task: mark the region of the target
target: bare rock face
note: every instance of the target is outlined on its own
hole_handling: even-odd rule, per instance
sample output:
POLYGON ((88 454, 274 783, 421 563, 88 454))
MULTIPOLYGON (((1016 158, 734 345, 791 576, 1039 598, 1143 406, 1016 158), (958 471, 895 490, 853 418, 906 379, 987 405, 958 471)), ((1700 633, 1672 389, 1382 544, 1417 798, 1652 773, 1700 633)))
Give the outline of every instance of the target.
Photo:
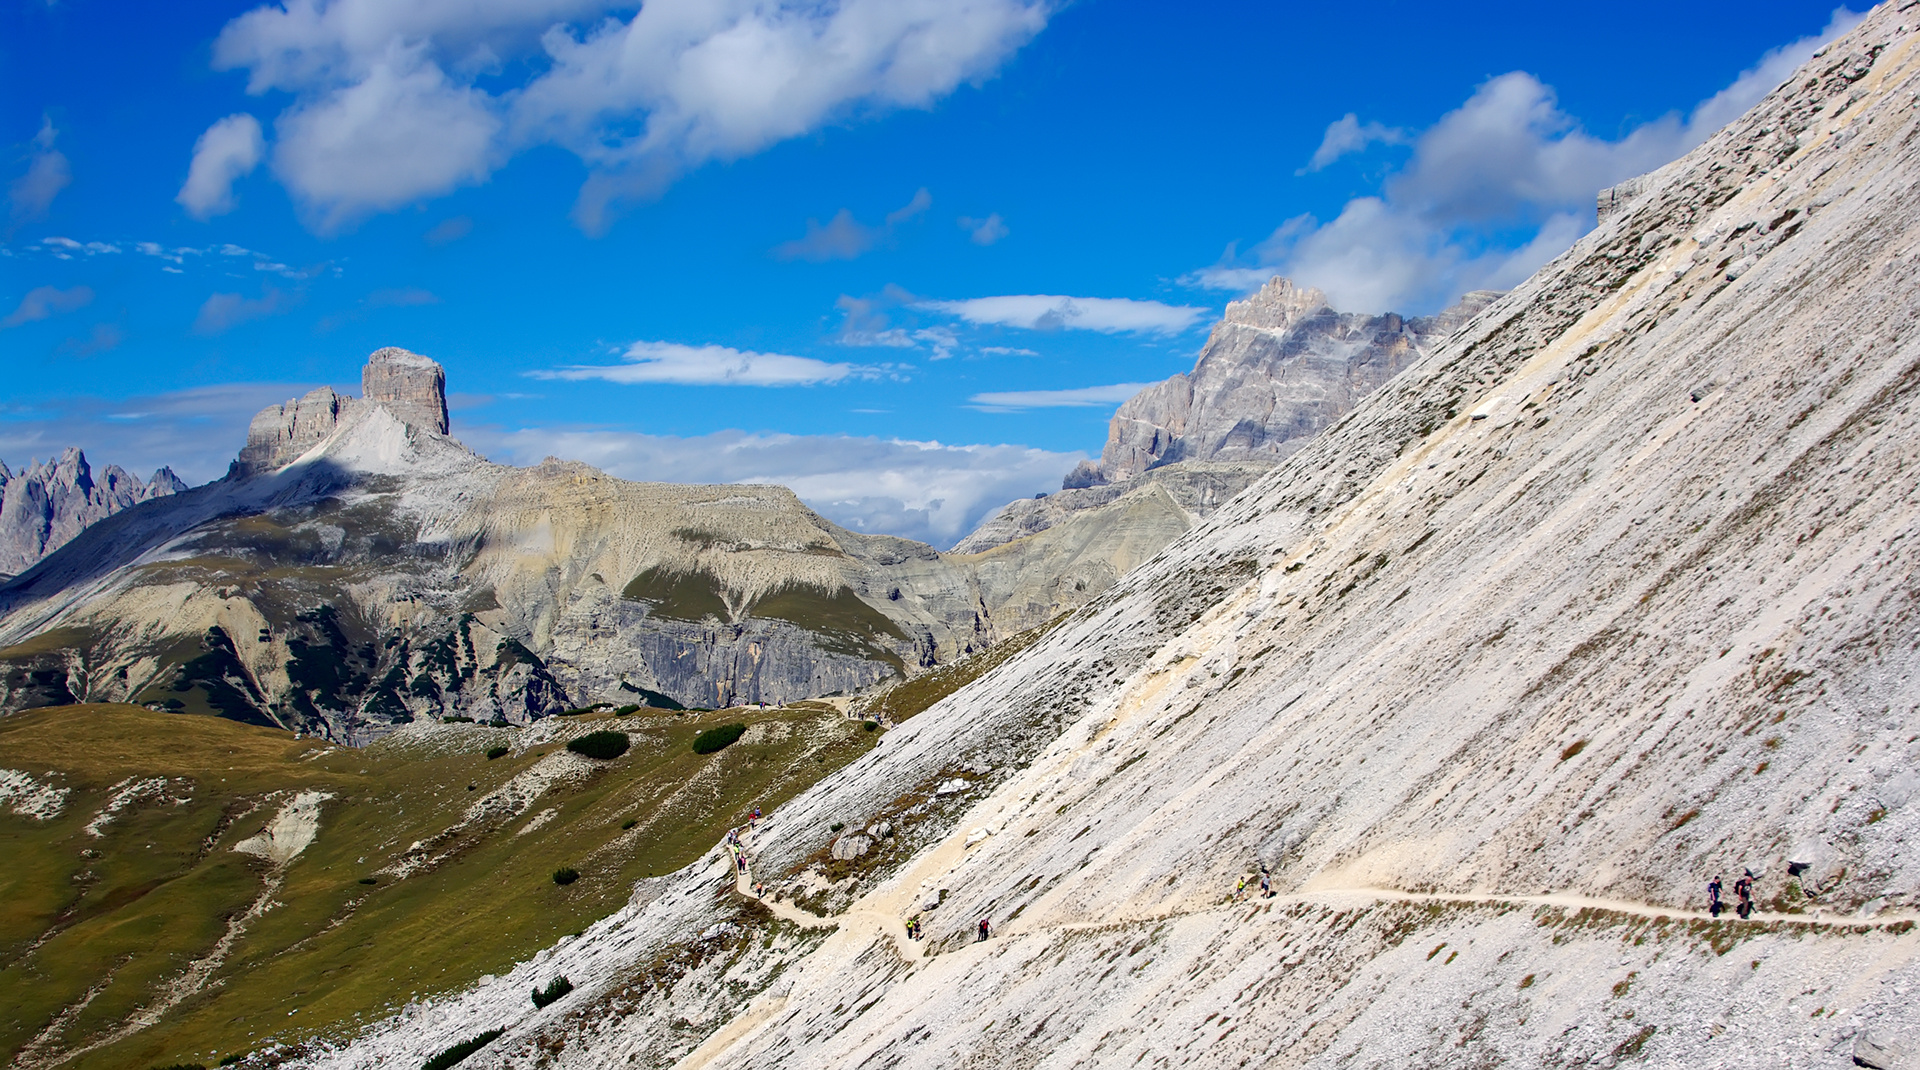
POLYGON ((1186 460, 1284 459, 1499 295, 1478 290, 1440 316, 1409 319, 1393 313, 1376 316, 1336 312, 1321 292, 1277 277, 1250 297, 1230 303, 1191 373, 1177 375, 1130 398, 1116 411, 1098 469, 1077 469, 1068 479, 1069 488, 1126 481, 1155 466, 1186 460))
POLYGON ((444 368, 435 361, 395 346, 374 351, 362 371, 364 399, 339 394, 330 387, 320 387, 297 399, 263 409, 250 423, 248 438, 229 474, 236 478, 278 471, 339 431, 370 405, 381 405, 408 427, 444 436, 450 428, 446 405, 444 368))
POLYGON ((147 483, 116 465, 108 466, 97 481, 82 451, 70 447, 57 458, 31 466, 16 475, 0 462, 0 576, 19 574, 96 522, 146 500, 175 494, 188 488, 169 468, 160 468, 147 483))
POLYGON ((366 401, 384 405, 405 424, 439 434, 448 434, 450 426, 445 397, 445 371, 437 362, 399 347, 386 347, 372 353, 362 372, 363 397, 366 401))

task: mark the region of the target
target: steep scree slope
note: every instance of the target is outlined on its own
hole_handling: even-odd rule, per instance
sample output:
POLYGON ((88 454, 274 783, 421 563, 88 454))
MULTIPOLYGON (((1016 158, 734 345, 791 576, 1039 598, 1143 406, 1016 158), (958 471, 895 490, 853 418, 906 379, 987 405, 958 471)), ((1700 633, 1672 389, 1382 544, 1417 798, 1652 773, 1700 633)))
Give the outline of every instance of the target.
POLYGON ((1920 3, 1884 6, 1735 124, 1658 173, 1601 227, 1203 524, 1026 651, 888 735, 880 748, 781 808, 754 844, 759 870, 817 909, 847 908, 844 925, 805 956, 743 946, 635 987, 636 969, 680 954, 719 873, 688 870, 673 897, 629 909, 536 964, 586 981, 569 1012, 536 1017, 485 989, 413 1011, 309 1062, 354 1067, 427 1054, 482 1028, 508 1029, 474 1066, 1111 1066, 1846 1065, 1857 1043, 1920 1043, 1920 835, 1915 543, 1920 534, 1920 34, 1920 3), (1699 918, 1705 880, 1756 871, 1765 914, 1751 922, 1699 918), (924 914, 931 958, 907 958, 862 918, 924 914), (1227 903, 1238 877, 1271 866, 1277 898, 1227 903), (999 925, 991 942, 970 942, 980 916, 999 925))

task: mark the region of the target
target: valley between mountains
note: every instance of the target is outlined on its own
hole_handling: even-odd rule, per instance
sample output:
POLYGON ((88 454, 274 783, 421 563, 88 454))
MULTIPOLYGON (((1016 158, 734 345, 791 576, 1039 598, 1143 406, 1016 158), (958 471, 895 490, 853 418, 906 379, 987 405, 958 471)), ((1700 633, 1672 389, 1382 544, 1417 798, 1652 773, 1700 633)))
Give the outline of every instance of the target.
POLYGON ((446 435, 438 365, 398 349, 373 354, 362 399, 317 392, 262 414, 229 479, 114 512, 0 588, 9 716, 0 725, 8 850, 4 1033, 15 1066, 568 1067, 1912 1067, 1920 1057, 1920 73, 1920 2, 1886 3, 1696 151, 1607 195, 1601 225, 1522 285, 1428 322, 1345 317, 1281 280, 1233 306, 1192 375, 1123 405, 1105 453, 1055 496, 1006 508, 953 553, 835 528, 779 488, 631 485, 563 461, 523 470, 488 464, 446 435), (1756 915, 1706 914, 1708 879, 1756 876, 1756 915), (1270 385, 1311 366, 1320 385, 1283 405, 1270 385), (626 741, 602 758, 566 749, 600 731, 626 741))

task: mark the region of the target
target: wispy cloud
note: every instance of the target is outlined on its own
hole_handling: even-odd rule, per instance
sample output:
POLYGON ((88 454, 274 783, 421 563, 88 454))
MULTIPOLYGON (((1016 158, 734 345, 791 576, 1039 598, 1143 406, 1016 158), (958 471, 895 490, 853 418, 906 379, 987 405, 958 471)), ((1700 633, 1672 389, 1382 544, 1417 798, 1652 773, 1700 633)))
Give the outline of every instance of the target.
POLYGON ((71 167, 66 157, 54 147, 58 134, 49 117, 43 117, 43 123, 31 143, 25 172, 9 184, 9 233, 23 224, 45 216, 55 198, 72 180, 71 167))
POLYGON ((694 346, 660 341, 643 341, 632 344, 623 354, 624 363, 615 365, 578 365, 528 372, 534 378, 570 380, 599 380, 627 384, 733 385, 738 386, 795 386, 833 383, 852 378, 865 378, 881 374, 881 369, 854 364, 829 362, 806 357, 739 350, 717 345, 694 346))
POLYGON ((1107 385, 1068 389, 990 392, 974 394, 969 399, 970 407, 989 412, 1006 412, 1037 408, 1074 407, 1093 407, 1117 404, 1126 400, 1151 384, 1143 383, 1120 383, 1107 385))
POLYGON ((946 301, 922 301, 914 307, 950 315, 977 325, 999 325, 1039 330, 1082 329, 1111 333, 1118 332, 1176 334, 1193 326, 1211 311, 1200 306, 1171 306, 1161 302, 1114 298, 1094 298, 1045 295, 1010 295, 946 301))
MULTIPOLYGON (((1432 312, 1469 289, 1512 287, 1569 246, 1592 225, 1595 193, 1615 182, 1656 168, 1689 150, 1763 98, 1824 43, 1852 28, 1863 17, 1840 7, 1822 32, 1767 52, 1755 66, 1683 117, 1673 113, 1635 127, 1616 141, 1595 137, 1561 108, 1553 90, 1525 71, 1488 79, 1467 101, 1411 140, 1411 156, 1386 178, 1379 193, 1354 198, 1329 222, 1305 214, 1285 221, 1246 257, 1231 245, 1219 263, 1182 278, 1188 285, 1233 291, 1249 291, 1277 273, 1323 289, 1337 308, 1355 311, 1432 312)), ((1306 169, 1313 169, 1375 142, 1405 140, 1403 133, 1349 115, 1333 123, 1306 169)))
POLYGON ((238 293, 214 293, 200 307, 192 329, 196 334, 207 335, 218 334, 245 323, 282 314, 289 311, 299 303, 299 296, 267 287, 260 298, 248 298, 238 293))
POLYGON ((1361 123, 1355 113, 1349 113, 1329 125, 1318 148, 1307 165, 1296 173, 1302 174, 1319 171, 1344 156, 1362 151, 1374 144, 1398 145, 1407 143, 1408 137, 1404 131, 1375 122, 1361 123))
POLYGON ((64 290, 51 286, 40 286, 29 291, 12 313, 0 321, 0 329, 9 329, 31 322, 74 311, 87 305, 94 299, 94 290, 83 285, 64 290))
POLYGON ((848 209, 842 208, 824 227, 815 219, 808 219, 803 237, 776 245, 770 252, 776 259, 818 262, 856 258, 890 238, 899 225, 925 212, 932 203, 929 191, 922 187, 906 204, 887 215, 883 226, 872 227, 859 223, 848 209))
POLYGON ((468 216, 461 215, 450 217, 437 224, 423 235, 423 239, 429 246, 438 247, 457 241, 471 233, 474 221, 468 216))
POLYGON ((188 175, 175 200, 192 216, 202 221, 233 211, 236 206, 232 188, 235 181, 255 170, 265 154, 264 136, 259 121, 250 114, 238 113, 217 121, 203 133, 195 144, 188 175))
POLYGON ((973 243, 984 246, 991 245, 1006 237, 1011 232, 998 213, 994 213, 983 219, 962 216, 957 219, 958 226, 969 232, 970 239, 973 243))

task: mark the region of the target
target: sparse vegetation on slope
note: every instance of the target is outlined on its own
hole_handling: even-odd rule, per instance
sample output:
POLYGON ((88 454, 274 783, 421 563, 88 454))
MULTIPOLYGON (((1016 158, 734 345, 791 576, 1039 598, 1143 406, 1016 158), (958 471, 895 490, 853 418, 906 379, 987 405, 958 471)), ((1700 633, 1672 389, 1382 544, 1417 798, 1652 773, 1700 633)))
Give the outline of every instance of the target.
POLYGON ((0 721, 0 763, 70 790, 58 815, 44 821, 0 810, 0 951, 0 1059, 8 1060, 69 1008, 73 1013, 43 1041, 43 1056, 71 1050, 110 1033, 209 950, 261 892, 268 862, 232 848, 261 831, 294 791, 325 791, 317 837, 286 866, 274 908, 251 921, 201 989, 151 1027, 64 1064, 77 1070, 136 1067, 287 1042, 367 1022, 414 998, 463 986, 592 923, 625 903, 636 880, 671 872, 698 857, 752 806, 770 809, 872 747, 874 736, 833 714, 750 710, 648 719, 622 760, 583 776, 561 740, 594 727, 594 717, 510 731, 479 725, 421 725, 363 750, 344 749, 218 718, 163 714, 124 705, 37 710, 0 721), (691 753, 691 739, 723 718, 728 723, 778 725, 708 757, 691 753), (546 734, 508 757, 487 758, 492 742, 531 732, 546 734), (577 881, 560 887, 549 878, 557 867, 577 870, 577 881))

